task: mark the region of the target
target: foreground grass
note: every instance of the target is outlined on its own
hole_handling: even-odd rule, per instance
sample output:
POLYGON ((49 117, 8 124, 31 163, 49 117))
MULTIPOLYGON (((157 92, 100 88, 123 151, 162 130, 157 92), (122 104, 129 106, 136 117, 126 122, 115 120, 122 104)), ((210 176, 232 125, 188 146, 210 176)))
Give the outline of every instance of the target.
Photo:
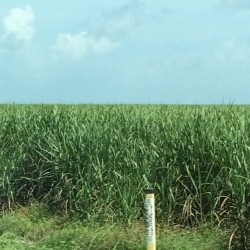
MULTIPOLYGON (((23 250, 38 249, 56 249, 60 250, 67 249, 93 249, 97 250, 114 249, 134 249, 136 250, 145 249, 145 227, 143 223, 138 223, 126 228, 122 226, 108 224, 100 226, 99 225, 80 222, 79 220, 67 218, 66 216, 53 216, 47 213, 45 209, 37 206, 32 206, 28 208, 23 208, 11 213, 2 214, 0 221, 0 249, 5 250, 18 249, 23 250)), ((185 229, 177 227, 158 227, 157 231, 157 249, 199 249, 203 250, 210 249, 226 249, 228 232, 217 229, 212 230, 207 227, 192 229, 185 229)))

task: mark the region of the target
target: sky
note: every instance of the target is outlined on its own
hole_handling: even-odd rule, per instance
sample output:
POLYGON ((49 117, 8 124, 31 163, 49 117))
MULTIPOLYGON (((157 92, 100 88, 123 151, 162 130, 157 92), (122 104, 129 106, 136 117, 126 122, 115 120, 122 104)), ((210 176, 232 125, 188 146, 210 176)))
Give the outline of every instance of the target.
POLYGON ((250 0, 135 0, 63 0, 44 1, 30 0, 0 0, 0 103, 93 103, 115 104, 127 103, 162 104, 250 104, 250 0))

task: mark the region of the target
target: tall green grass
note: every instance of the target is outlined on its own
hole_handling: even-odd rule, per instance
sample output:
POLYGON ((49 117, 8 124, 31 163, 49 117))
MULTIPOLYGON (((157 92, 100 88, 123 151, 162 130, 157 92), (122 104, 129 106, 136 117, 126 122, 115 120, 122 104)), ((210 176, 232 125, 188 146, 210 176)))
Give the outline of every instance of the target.
POLYGON ((28 204, 33 200, 44 202, 55 212, 61 211, 80 215, 85 219, 101 221, 122 221, 129 223, 144 217, 143 190, 147 187, 155 187, 157 196, 157 221, 165 223, 178 223, 192 226, 207 222, 214 224, 238 222, 231 237, 232 241, 240 236, 242 241, 248 244, 250 197, 250 106, 177 106, 155 105, 3 105, 0 108, 0 204, 4 210, 20 205, 28 204))

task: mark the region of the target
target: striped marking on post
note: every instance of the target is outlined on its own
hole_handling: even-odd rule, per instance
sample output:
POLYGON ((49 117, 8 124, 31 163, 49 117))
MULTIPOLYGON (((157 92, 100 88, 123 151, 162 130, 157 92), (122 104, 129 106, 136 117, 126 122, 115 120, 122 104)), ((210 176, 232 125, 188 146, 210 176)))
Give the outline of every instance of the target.
POLYGON ((155 194, 154 196, 155 190, 152 188, 148 188, 150 189, 145 189, 146 198, 145 199, 146 216, 147 234, 147 250, 156 250, 156 236, 155 217, 155 194))

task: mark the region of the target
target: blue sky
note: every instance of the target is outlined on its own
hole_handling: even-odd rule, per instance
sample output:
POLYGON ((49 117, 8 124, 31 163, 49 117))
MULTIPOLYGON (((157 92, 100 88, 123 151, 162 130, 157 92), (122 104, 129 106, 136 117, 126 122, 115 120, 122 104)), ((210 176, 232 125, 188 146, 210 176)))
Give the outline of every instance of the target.
POLYGON ((16 102, 21 103, 149 103, 172 104, 216 104, 227 103, 250 104, 250 0, 210 0, 206 1, 194 0, 111 0, 105 1, 89 0, 39 1, 9 0, 0 2, 0 103, 16 102))

